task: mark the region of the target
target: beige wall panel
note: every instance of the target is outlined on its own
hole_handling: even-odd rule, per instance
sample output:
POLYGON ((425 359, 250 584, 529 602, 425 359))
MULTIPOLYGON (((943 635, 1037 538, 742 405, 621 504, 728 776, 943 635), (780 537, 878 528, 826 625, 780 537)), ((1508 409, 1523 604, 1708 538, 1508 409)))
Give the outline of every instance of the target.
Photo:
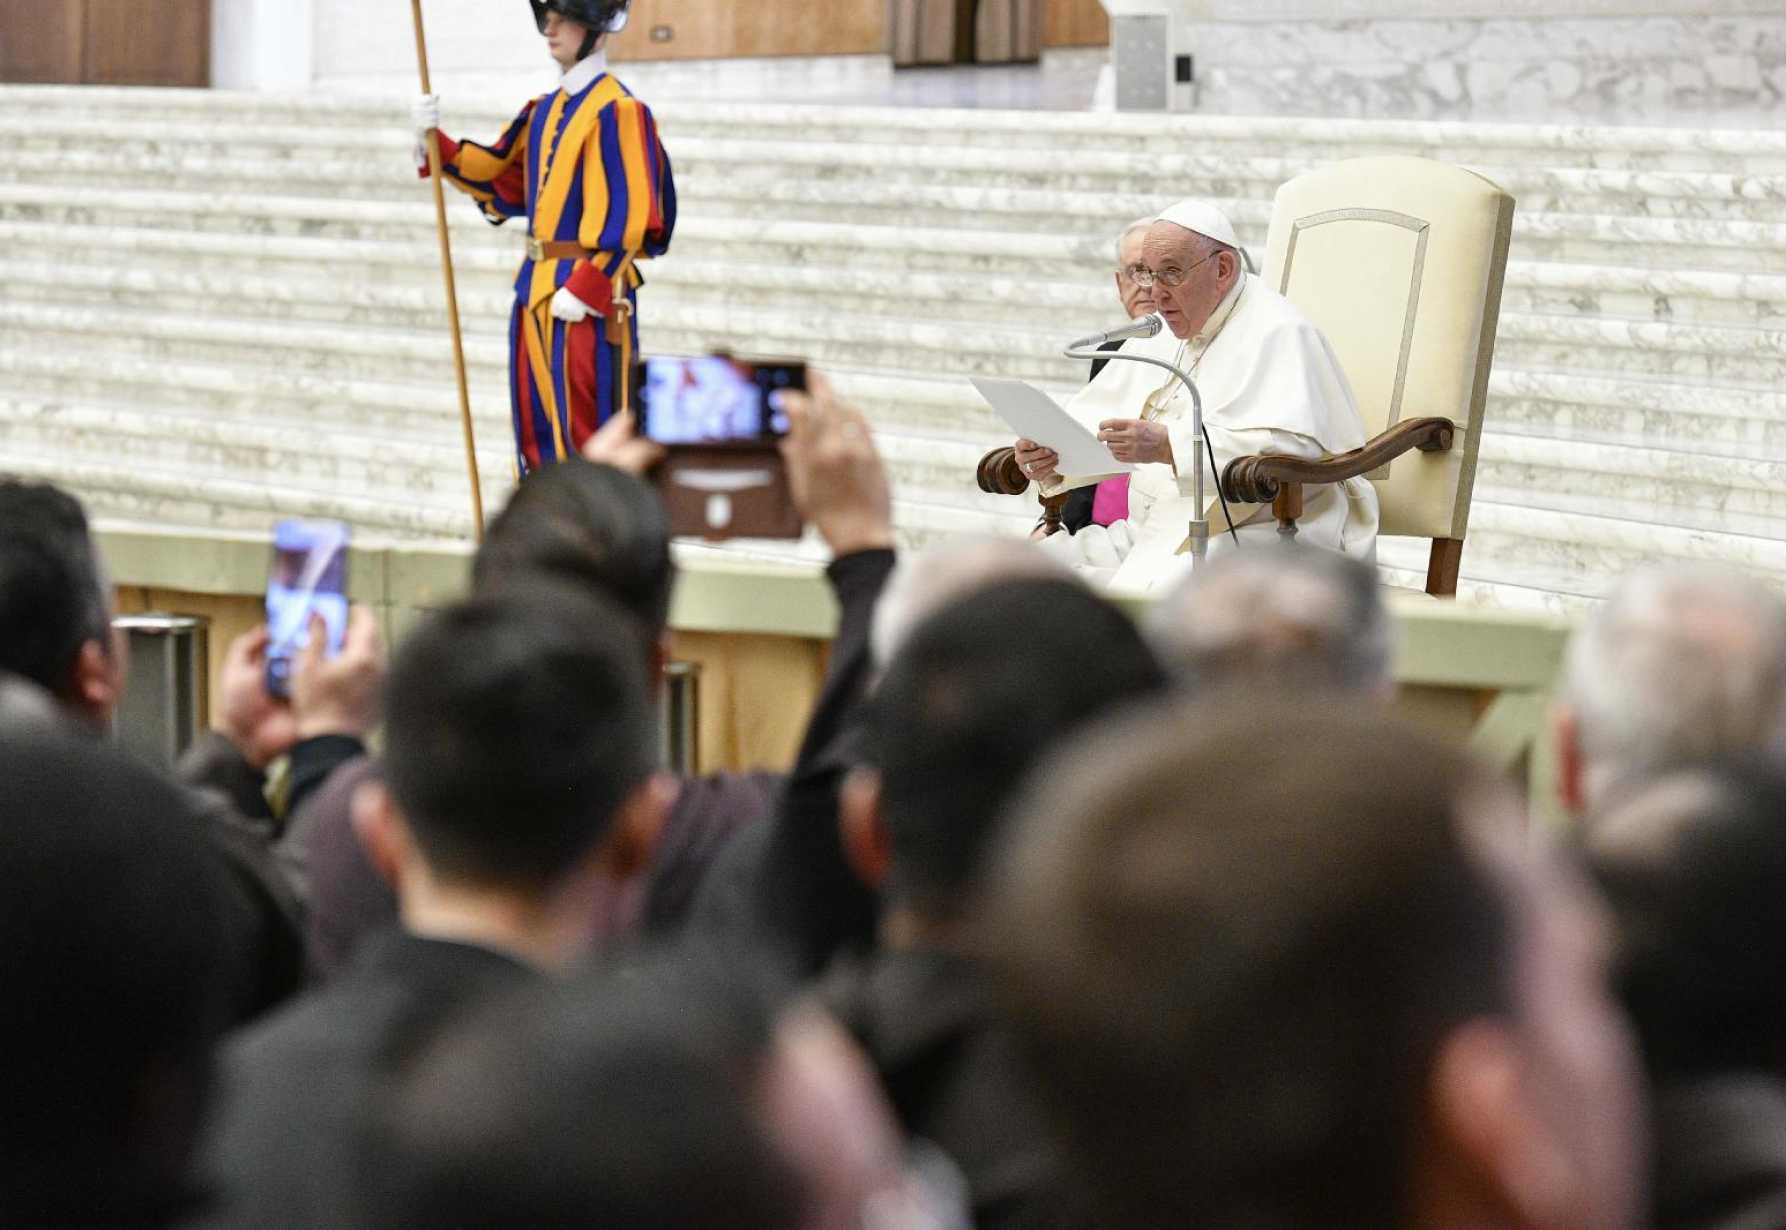
POLYGON ((821 55, 872 54, 887 49, 886 0, 827 0, 822 5, 802 0, 771 0, 757 5, 739 5, 730 0, 636 0, 628 32, 613 43, 612 58, 617 62, 646 60, 821 55))
POLYGON ((828 654, 828 642, 780 636, 678 631, 673 634, 672 657, 701 665, 699 751, 702 771, 767 769, 784 770, 792 766, 813 705, 821 688, 828 654))

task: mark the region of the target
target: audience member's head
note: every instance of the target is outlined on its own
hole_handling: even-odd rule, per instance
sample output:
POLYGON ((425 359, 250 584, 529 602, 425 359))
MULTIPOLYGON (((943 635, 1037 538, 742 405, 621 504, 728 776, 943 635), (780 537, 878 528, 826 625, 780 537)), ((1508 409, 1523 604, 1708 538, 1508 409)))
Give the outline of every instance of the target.
POLYGON ((404 1083, 390 1116, 393 1156, 375 1162, 387 1178, 377 1186, 392 1198, 377 1225, 425 1230, 521 1225, 545 1230, 606 1226, 693 1230, 721 1226, 778 1230, 798 1224, 799 1181, 777 1148, 755 1100, 773 1031, 768 1009, 749 995, 648 966, 644 972, 537 990, 474 1018, 432 1051, 404 1083))
POLYGON ((356 796, 356 818, 373 860, 397 886, 406 919, 414 926, 412 892, 547 897, 572 878, 631 873, 648 848, 665 803, 652 779, 658 734, 645 677, 645 633, 619 605, 587 589, 539 577, 516 580, 497 594, 479 596, 435 614, 404 641, 393 663, 386 694, 385 788, 368 785, 356 796))
POLYGON ((1006 1007, 1079 1167, 1096 1184, 1110 1224, 1128 1227, 1515 1226, 1579 1230, 1626 1225, 1634 1207, 1638 1108, 1629 1039, 1603 985, 1595 906, 1558 860, 1526 836, 1516 800, 1456 752, 1410 729, 1347 707, 1251 705, 1240 708, 1150 712, 1102 732, 1033 778, 992 885, 984 936, 1006 1007))
POLYGON ((652 638, 660 635, 666 624, 674 574, 668 522, 660 500, 643 481, 617 468, 575 459, 534 471, 521 481, 509 502, 493 521, 473 563, 473 582, 476 593, 495 593, 518 578, 544 573, 595 589, 629 611, 652 638))
POLYGON ((913 629, 934 613, 986 586, 1015 581, 1073 576, 1055 557, 1034 543, 1012 538, 966 536, 933 546, 899 561, 876 606, 871 636, 874 661, 884 666, 898 651, 913 629))
POLYGON ((38 718, 23 727, 0 720, 0 935, 0 1089, 0 1225, 40 1227, 149 1226, 173 1224, 188 1198, 187 1170, 209 1084, 211 1050, 225 1025, 227 998, 222 971, 233 956, 224 928, 221 873, 182 794, 110 748, 65 734, 44 734, 38 718))
POLYGON ((450 1034, 408 1072, 384 1117, 385 1145, 374 1156, 384 1202, 377 1225, 445 1230, 513 1224, 546 1229, 613 1225, 646 1230, 753 1230, 852 1230, 866 1224, 906 1230, 936 1224, 907 1215, 911 1197, 898 1132, 864 1061, 835 1023, 806 1007, 777 1013, 766 998, 730 979, 699 975, 684 962, 652 961, 497 1003, 450 1034))
POLYGON ((1117 262, 1115 277, 1119 298, 1126 313, 1133 320, 1154 311, 1151 289, 1140 286, 1131 275, 1132 270, 1143 263, 1143 249, 1148 230, 1156 219, 1151 216, 1132 221, 1119 235, 1116 246, 1117 262))
POLYGON ((1673 767, 1757 749, 1786 750, 1786 600, 1750 576, 1712 565, 1675 565, 1644 568, 1626 577, 1604 603, 1589 614, 1568 648, 1556 721, 1560 787, 1564 806, 1584 815, 1608 803, 1616 793, 1673 767))
POLYGON ((1156 605, 1149 625, 1165 662, 1188 691, 1200 697, 1230 690, 1341 694, 1388 700, 1394 689, 1392 670, 1393 630, 1373 568, 1336 552, 1295 546, 1277 549, 1237 551, 1216 557, 1190 575, 1156 605))
POLYGON ((1756 762, 1680 770, 1655 779, 1602 814, 1587 836, 1588 863, 1613 910, 1616 927, 1616 981, 1653 1076, 1667 1080, 1743 1072, 1786 1075, 1786 862, 1786 775, 1775 765, 1756 762))
POLYGON ((100 727, 109 721, 122 687, 123 659, 110 627, 112 604, 104 571, 79 500, 52 485, 0 478, 0 670, 10 671, 43 687, 71 712, 100 727))
POLYGON ((1013 579, 980 588, 916 626, 890 664, 872 701, 866 769, 849 779, 842 804, 847 846, 860 873, 877 886, 883 876, 889 902, 933 921, 956 918, 1012 789, 1052 743, 1121 704, 1155 693, 1165 686, 1163 672, 1134 624, 1124 613, 1071 578, 1013 579))

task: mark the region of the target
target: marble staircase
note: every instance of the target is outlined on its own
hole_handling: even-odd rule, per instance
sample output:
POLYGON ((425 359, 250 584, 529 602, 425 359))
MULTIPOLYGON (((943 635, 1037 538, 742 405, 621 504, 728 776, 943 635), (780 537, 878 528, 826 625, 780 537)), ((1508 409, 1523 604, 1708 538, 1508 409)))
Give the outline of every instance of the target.
MULTIPOLYGON (((964 379, 969 372, 1019 375, 1065 394, 1084 377, 1058 343, 1113 318, 1110 241, 1123 222, 1193 192, 1225 202, 1247 244, 1261 249, 1276 185, 1303 169, 1342 157, 1398 151, 1454 160, 1503 182, 1520 200, 1462 590, 1471 600, 1557 609, 1591 599, 1629 565, 1654 557, 1721 558, 1786 579, 1786 134, 1302 120, 674 104, 657 111, 677 172, 683 218, 671 255, 647 268, 644 344, 649 351, 797 354, 823 366, 872 417, 895 474, 901 532, 914 543, 968 530, 1022 533, 1034 504, 973 491, 972 463, 1004 434, 964 379)), ((0 341, 0 470, 66 480, 104 517, 260 529, 280 514, 344 515, 363 536, 459 537, 470 524, 428 190, 412 176, 402 100, 244 96, 198 92, 0 87, 0 341)), ((451 214, 486 500, 501 501, 509 472, 503 336, 520 228, 491 228, 457 199, 451 214)), ((448 99, 447 131, 490 138, 507 122, 507 107, 448 99)), ((1389 579, 1407 584, 1424 571, 1424 543, 1384 540, 1380 560, 1389 579)), ((812 553, 809 544, 734 546, 761 555, 812 553)))

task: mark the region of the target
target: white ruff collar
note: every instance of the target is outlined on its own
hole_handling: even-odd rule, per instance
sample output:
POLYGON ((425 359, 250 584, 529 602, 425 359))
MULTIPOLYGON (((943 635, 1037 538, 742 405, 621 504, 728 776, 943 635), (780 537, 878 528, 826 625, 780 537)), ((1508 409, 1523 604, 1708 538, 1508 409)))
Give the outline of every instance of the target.
POLYGON ((607 71, 607 62, 604 48, 598 48, 587 57, 579 61, 563 75, 559 88, 568 94, 574 95, 581 92, 594 82, 596 78, 607 71))

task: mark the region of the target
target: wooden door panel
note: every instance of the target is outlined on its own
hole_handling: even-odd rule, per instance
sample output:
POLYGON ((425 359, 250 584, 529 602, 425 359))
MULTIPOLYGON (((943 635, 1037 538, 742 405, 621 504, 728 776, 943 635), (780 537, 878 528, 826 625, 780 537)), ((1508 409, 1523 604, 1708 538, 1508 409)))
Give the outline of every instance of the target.
POLYGON ((1109 25, 1108 14, 1099 0, 1046 0, 1043 33, 1044 47, 1105 46, 1109 45, 1109 25))
POLYGON ((81 34, 85 0, 0 0, 0 82, 21 83, 79 83, 81 79, 81 34))
POLYGON ((83 79, 87 84, 204 87, 209 84, 210 0, 86 0, 83 79))
POLYGON ((741 4, 733 0, 635 0, 628 30, 611 44, 610 55, 614 62, 675 59, 864 54, 886 50, 886 0, 767 0, 754 4, 741 4))

